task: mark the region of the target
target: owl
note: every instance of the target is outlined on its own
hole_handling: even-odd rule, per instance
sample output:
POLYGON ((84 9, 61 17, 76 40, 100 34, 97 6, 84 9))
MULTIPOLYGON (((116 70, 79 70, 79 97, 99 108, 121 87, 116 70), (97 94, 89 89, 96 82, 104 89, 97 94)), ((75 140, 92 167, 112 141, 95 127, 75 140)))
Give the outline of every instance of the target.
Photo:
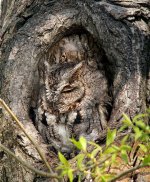
POLYGON ((70 35, 72 36, 65 37, 52 48, 47 55, 42 58, 39 63, 39 92, 36 115, 36 127, 46 142, 55 150, 70 154, 73 150, 73 146, 69 139, 73 137, 77 139, 81 136, 83 136, 88 140, 96 140, 100 132, 106 128, 107 122, 106 103, 108 100, 108 84, 101 60, 102 60, 102 52, 97 47, 93 40, 87 35, 70 35))

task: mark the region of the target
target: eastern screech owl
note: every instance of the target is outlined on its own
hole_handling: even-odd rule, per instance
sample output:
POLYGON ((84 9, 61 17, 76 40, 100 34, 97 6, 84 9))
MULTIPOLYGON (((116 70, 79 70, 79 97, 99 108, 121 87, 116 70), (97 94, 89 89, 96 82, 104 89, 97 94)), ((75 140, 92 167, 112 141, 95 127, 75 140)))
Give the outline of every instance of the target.
POLYGON ((83 135, 88 140, 95 140, 99 134, 106 126, 105 103, 108 97, 108 85, 101 61, 102 57, 102 52, 99 51, 93 40, 86 35, 73 35, 64 38, 51 49, 47 55, 40 60, 39 65, 40 88, 37 108, 36 125, 38 129, 45 141, 55 148, 55 149, 65 153, 70 153, 72 150, 72 145, 68 138, 74 137, 78 138, 83 135))

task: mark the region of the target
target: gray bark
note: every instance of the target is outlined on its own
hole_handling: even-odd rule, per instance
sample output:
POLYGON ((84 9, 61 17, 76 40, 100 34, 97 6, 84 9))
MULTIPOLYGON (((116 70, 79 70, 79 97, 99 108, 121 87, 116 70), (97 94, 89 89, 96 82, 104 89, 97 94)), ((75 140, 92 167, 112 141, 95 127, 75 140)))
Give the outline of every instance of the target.
MULTIPOLYGON (((115 126, 120 122, 123 111, 131 116, 143 111, 150 106, 150 48, 149 36, 150 32, 149 28, 150 24, 149 20, 150 16, 150 4, 148 0, 131 0, 127 1, 121 0, 96 1, 92 0, 82 1, 78 0, 40 1, 29 0, 21 1, 8 0, 2 1, 1 28, 1 41, 0 80, 0 97, 6 101, 6 102, 24 125, 28 133, 32 135, 35 140, 43 150, 50 162, 53 158, 57 164, 57 160, 54 154, 49 152, 45 143, 35 127, 29 116, 29 112, 34 91, 38 83, 38 63, 40 58, 50 49, 65 36, 79 32, 88 32, 96 41, 98 46, 104 50, 107 59, 105 60, 104 65, 107 75, 111 92, 112 104, 111 109, 108 110, 109 114, 109 118, 108 125, 115 126)), ((4 120, 1 119, 0 128, 0 141, 24 159, 29 161, 39 168, 43 168, 40 158, 34 148, 13 122, 10 122, 11 118, 5 116, 4 120)), ((0 181, 10 181, 14 182, 25 181, 32 181, 36 176, 18 164, 7 155, 0 151, 0 181)))

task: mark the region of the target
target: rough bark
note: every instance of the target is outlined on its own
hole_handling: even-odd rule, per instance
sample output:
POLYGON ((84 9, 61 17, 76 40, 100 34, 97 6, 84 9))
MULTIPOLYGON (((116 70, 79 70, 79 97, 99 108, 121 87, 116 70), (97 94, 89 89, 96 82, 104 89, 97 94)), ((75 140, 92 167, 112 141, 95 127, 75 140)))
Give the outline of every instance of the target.
MULTIPOLYGON (((2 1, 1 38, 0 83, 0 97, 5 100, 24 125, 28 133, 32 135, 35 140, 41 147, 47 156, 49 161, 57 160, 54 154, 49 152, 45 143, 37 131, 29 116, 29 111, 31 108, 31 102, 34 91, 38 83, 38 63, 40 58, 50 49, 65 36, 72 34, 83 33, 88 33, 96 42, 99 48, 104 50, 106 58, 103 63, 109 83, 109 87, 111 91, 112 106, 108 108, 109 116, 108 125, 115 126, 121 119, 122 112, 128 113, 131 117, 140 112, 150 105, 150 61, 149 36, 150 32, 149 28, 150 24, 149 19, 150 13, 149 11, 150 5, 148 0, 118 0, 98 1, 90 0, 84 1, 76 0, 42 1, 36 0, 12 1, 2 1)), ((5 117, 1 122, 0 130, 2 134, 0 138, 1 142, 3 143, 18 155, 34 164, 34 166, 42 167, 41 161, 34 148, 18 128, 11 122, 9 117, 5 117)), ((22 167, 9 157, 0 151, 0 181, 32 181, 36 176, 22 167)))

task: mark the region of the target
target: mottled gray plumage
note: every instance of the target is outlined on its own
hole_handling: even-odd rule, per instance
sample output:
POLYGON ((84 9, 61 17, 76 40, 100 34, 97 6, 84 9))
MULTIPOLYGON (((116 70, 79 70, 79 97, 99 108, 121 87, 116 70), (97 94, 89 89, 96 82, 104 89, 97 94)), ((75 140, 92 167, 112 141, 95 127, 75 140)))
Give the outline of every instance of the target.
POLYGON ((104 72, 102 72, 102 65, 101 61, 102 57, 101 53, 99 53, 97 48, 94 44, 93 39, 90 43, 87 36, 83 35, 83 36, 74 35, 63 39, 58 43, 44 59, 39 62, 40 89, 37 109, 36 120, 36 124, 39 131, 45 140, 47 142, 57 150, 64 152, 70 153, 72 149, 72 145, 68 138, 74 137, 78 139, 81 135, 85 137, 89 140, 95 140, 98 136, 101 131, 106 127, 106 117, 105 110, 106 112, 105 103, 108 99, 108 86, 106 77, 104 72))

